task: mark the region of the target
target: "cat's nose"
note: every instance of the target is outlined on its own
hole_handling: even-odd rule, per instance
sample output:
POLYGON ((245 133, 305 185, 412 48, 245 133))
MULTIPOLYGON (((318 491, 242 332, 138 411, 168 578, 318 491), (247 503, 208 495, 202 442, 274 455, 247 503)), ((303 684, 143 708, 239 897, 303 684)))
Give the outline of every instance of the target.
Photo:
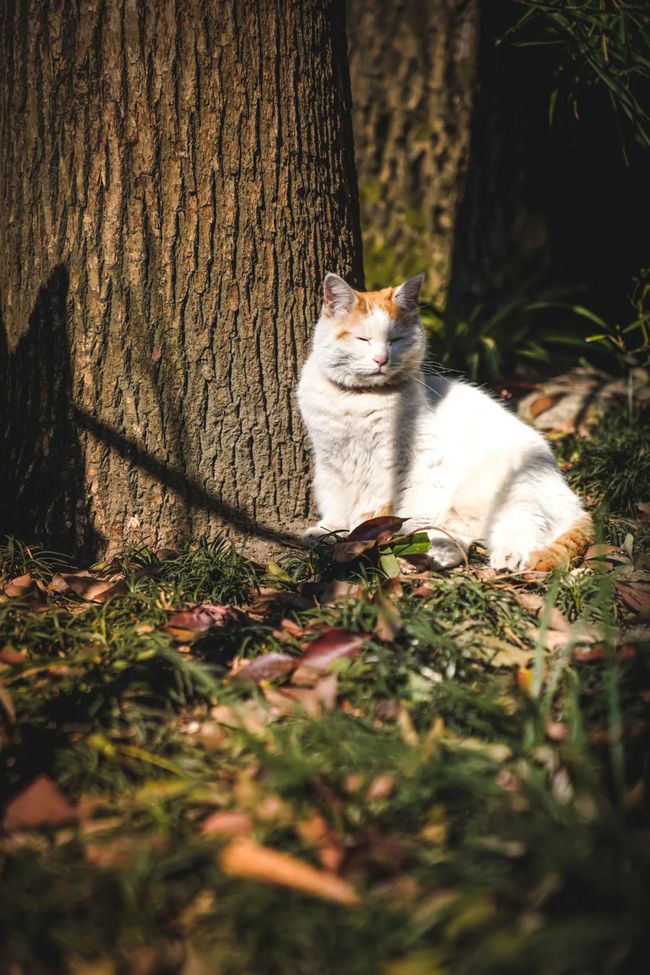
POLYGON ((385 353, 379 353, 373 356, 373 361, 380 367, 386 365, 388 361, 388 354, 384 352, 385 353))

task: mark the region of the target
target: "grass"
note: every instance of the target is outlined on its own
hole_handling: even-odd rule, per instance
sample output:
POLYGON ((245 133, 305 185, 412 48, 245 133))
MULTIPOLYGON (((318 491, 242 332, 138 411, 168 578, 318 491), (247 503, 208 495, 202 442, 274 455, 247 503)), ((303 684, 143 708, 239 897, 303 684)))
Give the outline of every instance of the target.
POLYGON ((101 603, 74 593, 75 573, 63 558, 8 540, 0 552, 3 582, 29 574, 34 584, 0 601, 1 800, 7 811, 0 860, 0 971, 18 975, 165 975, 285 975, 474 975, 594 973, 630 975, 644 969, 650 901, 645 728, 650 694, 648 622, 620 595, 648 584, 641 511, 648 480, 629 459, 645 457, 647 429, 639 417, 621 414, 600 425, 591 438, 566 438, 559 447, 571 480, 599 507, 603 536, 624 549, 552 578, 494 575, 477 552, 468 569, 389 582, 371 559, 338 565, 327 546, 310 553, 290 552, 266 568, 254 565, 223 541, 159 555, 136 549, 92 570, 95 578, 120 585, 101 603), (237 677, 246 661, 279 652, 297 661, 316 638, 336 627, 364 638, 361 653, 335 660, 330 673, 284 673, 247 682, 237 677), (16 821, 15 802, 39 776, 47 776, 72 805, 67 819, 36 808, 35 822, 16 821), (254 879, 246 874, 241 838, 294 858, 254 879), (201 603, 230 606, 225 624, 213 627, 173 615, 201 603), (313 599, 319 583, 338 577, 358 586, 343 600, 313 599), (296 864, 319 870, 320 895, 307 894, 297 881, 296 864), (334 875, 357 900, 344 905, 327 895, 326 878, 334 875))

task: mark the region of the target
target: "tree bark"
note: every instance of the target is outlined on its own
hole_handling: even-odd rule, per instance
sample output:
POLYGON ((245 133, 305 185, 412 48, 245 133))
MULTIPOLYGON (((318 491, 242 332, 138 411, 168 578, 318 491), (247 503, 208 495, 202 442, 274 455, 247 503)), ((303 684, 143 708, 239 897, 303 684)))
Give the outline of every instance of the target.
POLYGON ((427 271, 426 292, 437 303, 443 303, 449 278, 456 212, 467 163, 477 31, 477 0, 348 0, 353 116, 359 178, 366 273, 371 287, 385 286, 423 270, 427 271))
POLYGON ((7 435, 0 528, 60 547, 109 551, 132 541, 164 546, 210 534, 227 522, 270 537, 293 529, 307 517, 308 461, 292 393, 318 309, 323 273, 333 269, 362 284, 360 239, 343 8, 339 0, 262 0, 256 3, 218 0, 7 0, 2 4, 0 64, 0 342, 4 342, 2 425, 7 435))

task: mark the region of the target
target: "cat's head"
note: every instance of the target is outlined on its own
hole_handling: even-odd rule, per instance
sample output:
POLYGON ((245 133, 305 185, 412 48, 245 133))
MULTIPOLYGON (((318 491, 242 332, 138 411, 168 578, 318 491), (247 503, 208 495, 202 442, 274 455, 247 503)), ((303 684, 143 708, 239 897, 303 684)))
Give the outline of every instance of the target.
POLYGON ((375 388, 400 382, 419 370, 425 352, 425 335, 417 314, 418 297, 424 277, 421 273, 396 287, 374 292, 357 292, 335 274, 330 273, 325 276, 323 309, 315 331, 314 351, 323 370, 329 378, 341 385, 352 388, 375 388))

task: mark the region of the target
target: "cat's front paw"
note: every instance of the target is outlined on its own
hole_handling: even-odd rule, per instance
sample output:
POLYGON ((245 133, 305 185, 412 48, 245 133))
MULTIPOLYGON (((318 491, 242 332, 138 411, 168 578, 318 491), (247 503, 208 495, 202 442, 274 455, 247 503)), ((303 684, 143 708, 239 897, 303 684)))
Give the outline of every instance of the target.
POLYGON ((490 565, 493 569, 510 571, 515 572, 524 570, 528 565, 530 557, 530 552, 515 545, 502 545, 491 549, 489 559, 490 565))
POLYGON ((305 547, 310 548, 321 542, 334 542, 337 540, 332 529, 320 524, 317 524, 307 529, 301 537, 301 542, 305 547))
POLYGON ((465 550, 461 543, 449 537, 443 537, 437 536, 432 539, 430 534, 431 544, 426 554, 427 564, 429 568, 436 570, 446 570, 456 567, 465 561, 465 550))

